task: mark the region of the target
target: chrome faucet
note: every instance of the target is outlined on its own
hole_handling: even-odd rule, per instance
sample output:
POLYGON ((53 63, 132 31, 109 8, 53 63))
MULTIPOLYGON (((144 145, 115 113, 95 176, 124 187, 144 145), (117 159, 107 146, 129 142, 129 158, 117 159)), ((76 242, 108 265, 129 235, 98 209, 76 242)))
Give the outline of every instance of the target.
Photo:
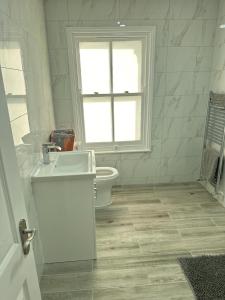
POLYGON ((49 154, 49 150, 53 149, 56 150, 61 151, 61 147, 56 145, 53 143, 46 143, 42 144, 42 149, 43 159, 43 163, 45 164, 49 164, 50 162, 49 154))

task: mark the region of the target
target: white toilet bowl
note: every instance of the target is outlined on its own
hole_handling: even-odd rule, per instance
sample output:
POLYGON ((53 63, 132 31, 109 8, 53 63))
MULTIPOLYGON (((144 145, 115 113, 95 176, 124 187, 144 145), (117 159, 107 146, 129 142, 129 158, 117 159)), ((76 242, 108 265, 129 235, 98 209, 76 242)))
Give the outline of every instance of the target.
POLYGON ((96 198, 95 207, 98 208, 104 207, 111 204, 112 202, 111 191, 113 183, 115 180, 119 175, 117 169, 109 167, 96 167, 96 191, 97 189, 96 198))

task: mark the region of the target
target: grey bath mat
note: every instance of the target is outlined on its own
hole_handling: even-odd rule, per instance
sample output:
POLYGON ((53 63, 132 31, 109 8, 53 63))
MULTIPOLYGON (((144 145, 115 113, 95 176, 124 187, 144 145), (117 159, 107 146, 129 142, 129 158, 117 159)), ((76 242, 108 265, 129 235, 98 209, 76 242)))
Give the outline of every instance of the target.
POLYGON ((189 257, 185 257, 177 258, 190 284, 195 295, 197 300, 220 300, 225 299, 225 255, 218 255, 214 256, 209 256, 189 257))

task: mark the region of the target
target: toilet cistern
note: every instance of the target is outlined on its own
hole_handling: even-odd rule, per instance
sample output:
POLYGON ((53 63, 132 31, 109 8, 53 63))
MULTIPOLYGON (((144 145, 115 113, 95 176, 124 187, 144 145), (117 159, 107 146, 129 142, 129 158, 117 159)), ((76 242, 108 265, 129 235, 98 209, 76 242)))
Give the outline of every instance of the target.
POLYGON ((42 149, 43 159, 43 163, 45 164, 49 164, 50 162, 49 154, 49 150, 54 149, 60 151, 61 151, 61 147, 56 145, 53 143, 46 143, 42 144, 42 149))

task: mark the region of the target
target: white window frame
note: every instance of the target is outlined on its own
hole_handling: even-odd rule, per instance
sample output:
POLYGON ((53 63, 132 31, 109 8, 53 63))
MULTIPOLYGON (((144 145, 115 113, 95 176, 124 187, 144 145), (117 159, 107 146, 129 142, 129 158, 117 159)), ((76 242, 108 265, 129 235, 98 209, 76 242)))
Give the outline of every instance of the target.
MULTIPOLYGON (((155 37, 155 26, 141 27, 125 26, 127 27, 120 27, 100 28, 96 27, 92 28, 84 27, 69 27, 66 29, 67 33, 69 64, 73 108, 74 126, 77 141, 79 142, 81 150, 92 149, 99 153, 110 152, 116 153, 121 152, 146 152, 151 151, 151 130, 152 108, 153 99, 154 79, 155 37), (143 40, 143 50, 142 65, 144 77, 141 94, 143 95, 141 105, 141 140, 139 141, 94 143, 85 143, 85 137, 84 118, 81 91, 80 64, 78 44, 79 40, 85 41, 89 39, 93 40, 93 38, 105 40, 115 39, 119 39, 123 40, 127 39, 132 40, 132 39, 143 40)), ((136 93, 128 93, 127 95, 131 96, 136 93)))

